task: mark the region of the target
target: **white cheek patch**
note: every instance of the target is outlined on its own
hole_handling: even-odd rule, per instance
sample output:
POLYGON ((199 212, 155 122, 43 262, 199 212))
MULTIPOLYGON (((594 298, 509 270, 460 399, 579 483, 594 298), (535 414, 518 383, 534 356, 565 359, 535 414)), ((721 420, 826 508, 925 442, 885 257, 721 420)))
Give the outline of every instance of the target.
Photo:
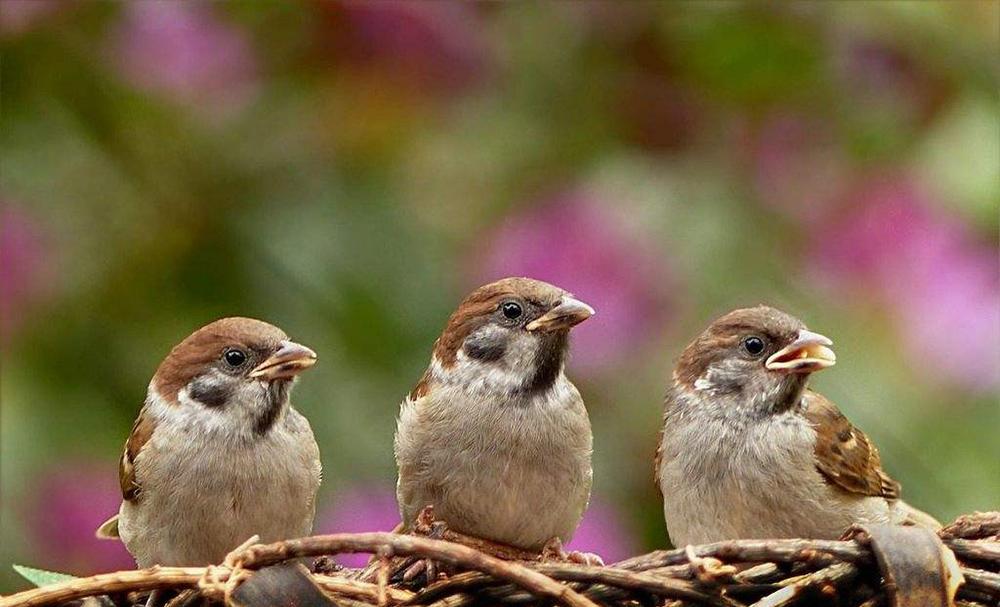
MULTIPOLYGON (((181 409, 188 409, 201 406, 200 403, 191 398, 189 394, 189 389, 187 385, 178 392, 177 398, 180 405, 181 409)), ((151 393, 155 392, 151 387, 151 393)), ((156 398, 159 398, 158 393, 156 398)))
MULTIPOLYGON (((268 406, 267 385, 263 382, 240 382, 237 388, 231 392, 229 400, 226 404, 216 407, 209 406, 192 397, 189 385, 181 389, 177 395, 178 404, 174 405, 166 402, 151 383, 147 393, 146 407, 158 420, 169 421, 173 427, 212 433, 218 432, 229 435, 252 436, 258 413, 268 406)), ((229 377, 220 371, 212 369, 210 381, 228 381, 229 377)))
POLYGON ((702 377, 695 381, 695 385, 696 389, 713 391, 732 383, 732 371, 724 364, 717 363, 709 366, 702 377))
POLYGON ((538 349, 538 338, 532 335, 516 332, 510 333, 507 329, 493 325, 486 325, 472 334, 473 338, 488 339, 504 332, 505 347, 503 355, 495 360, 483 361, 470 357, 462 348, 457 352, 455 364, 446 370, 437 358, 432 358, 431 367, 432 376, 438 381, 444 384, 463 388, 467 392, 513 393, 521 390, 530 376, 535 365, 538 349))
POLYGON ((503 359, 486 363, 470 358, 463 353, 459 352, 454 366, 444 372, 441 378, 443 382, 449 385, 465 387, 469 392, 490 391, 512 391, 520 388, 525 380, 525 371, 515 368, 509 368, 503 359))
POLYGON ((212 409, 191 398, 188 386, 186 386, 178 392, 177 398, 179 405, 170 405, 164 402, 155 389, 151 387, 147 399, 147 405, 152 413, 158 418, 169 422, 171 427, 195 429, 208 432, 217 431, 225 431, 230 424, 224 412, 225 408, 212 409))
POLYGON ((740 364, 724 360, 710 365, 702 376, 696 380, 694 386, 696 390, 708 392, 714 394, 733 392, 739 390, 742 383, 741 378, 745 371, 740 364))

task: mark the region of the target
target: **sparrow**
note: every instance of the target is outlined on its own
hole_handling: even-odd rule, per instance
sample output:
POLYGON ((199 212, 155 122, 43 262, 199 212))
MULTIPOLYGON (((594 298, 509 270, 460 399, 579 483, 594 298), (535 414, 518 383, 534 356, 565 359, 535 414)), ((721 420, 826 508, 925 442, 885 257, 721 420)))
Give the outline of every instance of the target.
POLYGON ((123 500, 118 514, 98 528, 98 537, 121 539, 140 567, 159 565, 198 566, 222 562, 227 553, 256 534, 264 543, 310 534, 321 473, 319 450, 308 421, 290 405, 289 395, 296 376, 317 361, 314 351, 290 340, 282 330, 259 320, 235 317, 218 320, 197 330, 172 349, 158 368, 149 385, 145 402, 128 437, 120 460, 119 477, 123 500))
POLYGON ((935 528, 940 526, 935 519, 900 500, 900 485, 883 471, 875 444, 843 415, 834 403, 806 387, 811 373, 833 366, 836 360, 830 339, 807 329, 801 321, 769 306, 736 310, 716 320, 681 353, 666 398, 654 473, 663 498, 664 515, 671 542, 676 546, 739 539, 798 537, 835 540, 853 523, 915 524, 935 528))
POLYGON ((434 517, 455 531, 533 552, 571 539, 588 504, 592 481, 592 436, 589 418, 580 394, 564 373, 570 329, 593 315, 595 310, 558 287, 530 278, 506 278, 476 289, 459 305, 434 345, 429 367, 401 405, 394 444, 398 469, 397 498, 405 528, 411 528, 420 511, 432 505, 434 517))

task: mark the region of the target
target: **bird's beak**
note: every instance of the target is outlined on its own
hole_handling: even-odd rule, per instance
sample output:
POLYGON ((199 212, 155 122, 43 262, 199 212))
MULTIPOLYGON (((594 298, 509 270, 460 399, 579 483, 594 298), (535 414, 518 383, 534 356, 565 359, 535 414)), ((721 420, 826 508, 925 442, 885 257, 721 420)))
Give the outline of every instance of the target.
POLYGON ((288 340, 280 342, 278 350, 251 371, 249 377, 266 381, 273 381, 281 379, 291 379, 304 370, 314 365, 317 359, 317 354, 309 348, 288 340))
POLYGON ((594 315, 595 311, 591 306, 570 296, 564 296, 558 304, 540 317, 530 322, 525 326, 528 331, 538 331, 549 332, 561 329, 567 329, 580 323, 594 315))
POLYGON ((833 343, 830 339, 822 335, 803 329, 799 333, 794 342, 775 353, 766 360, 766 368, 770 370, 792 373, 811 373, 832 366, 836 363, 836 355, 830 347, 833 343))

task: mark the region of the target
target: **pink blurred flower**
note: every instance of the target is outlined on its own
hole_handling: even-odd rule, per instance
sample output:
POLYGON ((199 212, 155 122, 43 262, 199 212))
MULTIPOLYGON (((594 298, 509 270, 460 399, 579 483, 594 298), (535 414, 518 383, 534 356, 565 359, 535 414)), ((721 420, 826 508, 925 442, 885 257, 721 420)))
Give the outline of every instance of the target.
POLYGON ((940 223, 930 215, 927 199, 910 184, 899 180, 884 180, 866 184, 851 197, 852 209, 839 220, 822 228, 828 237, 812 239, 818 246, 817 259, 822 269, 835 277, 846 278, 862 282, 869 286, 885 286, 910 280, 901 273, 908 273, 909 254, 919 251, 925 237, 953 239, 957 234, 957 226, 940 223))
POLYGON ((627 229, 610 210, 611 205, 584 192, 568 191, 524 209, 510 217, 488 240, 484 250, 488 251, 476 272, 482 282, 509 276, 528 276, 552 283, 574 293, 597 310, 596 318, 574 330, 573 363, 595 370, 619 362, 650 334, 651 328, 663 327, 671 306, 665 295, 674 282, 670 269, 643 240, 642 236, 627 229))
POLYGON ((461 2, 426 2, 386 1, 382 2, 353 2, 331 5, 336 18, 342 17, 344 22, 343 35, 336 43, 349 60, 384 70, 391 77, 410 81, 427 88, 449 91, 463 88, 480 81, 492 65, 489 49, 485 43, 474 5, 461 2))
POLYGON ((813 241, 819 245, 815 253, 816 267, 824 275, 848 285, 860 284, 874 291, 893 309, 898 332, 907 345, 904 350, 918 369, 970 391, 988 391, 1000 388, 1000 356, 996 347, 1000 340, 1000 257, 995 247, 974 243, 962 224, 937 216, 926 196, 908 181, 896 179, 869 184, 857 196, 857 209, 837 224, 826 225, 813 241))
POLYGON ((32 509, 25 514, 29 536, 39 560, 31 565, 63 572, 85 575, 107 571, 134 568, 135 564, 121 542, 97 539, 94 534, 98 526, 117 512, 122 499, 114 471, 114 462, 55 466, 37 478, 41 479, 33 489, 32 509))
POLYGON ((758 195, 763 204, 801 223, 815 225, 827 216, 844 191, 849 170, 832 133, 820 123, 795 114, 777 114, 764 121, 755 134, 750 144, 750 159, 753 182, 758 195))
POLYGON ((30 216, 14 207, 0 204, 0 344, 5 345, 8 338, 22 322, 24 315, 49 287, 51 254, 42 227, 30 216))
MULTIPOLYGON (((339 533, 381 531, 391 531, 401 520, 394 491, 390 487, 383 485, 370 485, 348 487, 337 490, 333 504, 317 514, 316 533, 339 533)), ((345 566, 354 567, 363 567, 367 562, 370 555, 364 554, 344 554, 336 557, 337 562, 345 566)))
POLYGON ((218 18, 211 4, 192 2, 135 2, 125 5, 122 19, 112 39, 115 60, 123 76, 132 86, 153 93, 162 94, 179 102, 201 106, 207 105, 215 109, 229 109, 243 105, 255 94, 258 86, 257 63, 249 40, 242 30, 218 18))
POLYGON ((566 545, 565 549, 596 553, 607 563, 623 560, 637 553, 638 544, 635 535, 627 528, 623 516, 609 503, 598 498, 593 498, 572 540, 566 545))

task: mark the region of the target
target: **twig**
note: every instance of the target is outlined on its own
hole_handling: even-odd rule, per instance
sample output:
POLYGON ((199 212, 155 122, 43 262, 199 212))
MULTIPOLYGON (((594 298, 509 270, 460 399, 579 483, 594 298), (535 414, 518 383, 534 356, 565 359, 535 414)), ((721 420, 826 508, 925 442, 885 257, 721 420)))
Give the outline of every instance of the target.
POLYGON ((511 582, 538 596, 576 607, 597 607, 593 602, 568 587, 522 565, 501 560, 465 546, 440 540, 381 532, 372 533, 323 535, 249 547, 239 558, 244 567, 258 568, 292 558, 342 553, 373 552, 383 547, 388 548, 391 553, 406 556, 423 556, 457 567, 463 567, 482 571, 500 580, 511 582))
MULTIPOLYGON (((379 590, 378 585, 345 578, 319 574, 313 574, 313 580, 323 589, 336 597, 363 600, 375 604, 378 600, 379 590)), ((387 587, 385 591, 389 605, 406 603, 412 599, 415 593, 394 587, 387 587)))
POLYGON ((33 589, 0 599, 0 607, 38 607, 57 604, 94 595, 119 592, 146 591, 162 588, 184 588, 196 586, 207 570, 203 567, 162 567, 159 566, 145 569, 102 574, 33 589))
MULTIPOLYGON (((538 561, 541 557, 541 553, 536 551, 530 551, 480 538, 459 533, 448 528, 444 528, 435 539, 440 539, 466 546, 504 560, 525 561, 538 561)), ((432 533, 431 529, 418 529, 422 535, 426 536, 432 533)))
POLYGON ((717 595, 708 594, 698 589, 698 586, 688 581, 608 567, 592 567, 557 564, 540 564, 534 569, 560 581, 599 583, 620 588, 643 591, 669 598, 690 600, 713 605, 724 605, 729 604, 717 595))
POLYGON ((839 563, 807 575, 754 603, 751 607, 782 607, 796 600, 804 592, 811 589, 821 589, 827 585, 832 585, 851 580, 858 575, 858 570, 854 565, 847 563, 839 563))
POLYGON ((977 590, 990 595, 1000 598, 1000 574, 990 572, 976 569, 962 568, 962 574, 965 580, 965 584, 959 589, 972 590, 977 590))
POLYGON ((991 562, 995 564, 1000 564, 1000 541, 977 540, 961 539, 945 539, 944 544, 955 553, 956 557, 962 560, 971 560, 991 562))
POLYGON ((774 580, 780 577, 783 573, 781 569, 773 563, 762 563, 762 564, 751 567, 739 572, 734 575, 735 580, 740 583, 757 584, 774 580))
POLYGON ((191 599, 197 594, 197 590, 190 589, 181 592, 175 597, 170 600, 166 605, 166 607, 185 607, 191 599))
POLYGON ((377 603, 379 607, 385 607, 388 603, 388 595, 387 591, 389 579, 390 556, 387 551, 380 548, 378 552, 378 565, 377 588, 377 603))
MULTIPOLYGON (((870 562, 872 554, 853 541, 787 539, 785 540, 735 540, 702 545, 694 547, 694 554, 699 557, 714 557, 723 561, 740 562, 770 561, 777 562, 804 562, 814 566, 826 567, 839 561, 856 562, 870 562)), ((613 564, 617 568, 638 571, 671 565, 683 564, 689 560, 684 548, 666 551, 657 551, 613 564)))
MULTIPOLYGON (((531 568, 555 580, 603 584, 621 589, 638 590, 665 597, 690 600, 706 604, 723 606, 729 604, 717 595, 713 595, 699 590, 698 586, 685 580, 669 578, 647 573, 639 573, 607 567, 591 567, 571 564, 537 563, 531 568)), ((415 595, 411 603, 420 604, 435 600, 457 591, 466 591, 487 585, 492 581, 488 576, 463 574, 428 587, 415 595)))
MULTIPOLYGON (((535 556, 451 532, 449 536, 461 544, 422 536, 385 533, 323 535, 260 546, 249 541, 226 556, 223 564, 206 567, 155 567, 141 570, 102 574, 35 589, 0 598, 0 607, 45 607, 97 595, 133 596, 156 589, 170 589, 189 596, 199 594, 211 600, 223 600, 259 569, 291 559, 312 556, 359 552, 375 554, 369 569, 340 569, 329 575, 314 573, 311 580, 344 607, 399 607, 403 606, 466 607, 480 605, 551 604, 557 602, 574 607, 657 605, 677 607, 740 605, 757 600, 757 607, 781 607, 813 593, 836 595, 842 606, 879 607, 886 604, 871 547, 860 541, 784 540, 750 540, 722 542, 679 550, 657 551, 606 567, 584 566, 574 563, 541 561, 535 556), (433 560, 449 567, 449 575, 439 580, 429 576, 419 591, 388 578, 385 563, 413 558, 433 560), (487 549, 508 556, 528 556, 528 560, 513 563, 488 554, 487 549), (371 579, 358 579, 361 572, 371 570, 371 579), (843 583, 860 576, 858 584, 843 583)), ((1000 517, 986 512, 951 526, 942 541, 957 555, 966 582, 958 589, 957 604, 972 607, 1000 604, 1000 542, 996 538, 1000 517)))
POLYGON ((958 517, 955 521, 940 530, 939 534, 942 539, 960 538, 971 539, 1000 539, 1000 511, 992 511, 990 512, 975 512, 958 517))
POLYGON ((428 604, 441 598, 458 593, 476 589, 495 583, 492 578, 477 571, 456 574, 438 582, 434 583, 415 593, 411 602, 415 604, 428 604))

